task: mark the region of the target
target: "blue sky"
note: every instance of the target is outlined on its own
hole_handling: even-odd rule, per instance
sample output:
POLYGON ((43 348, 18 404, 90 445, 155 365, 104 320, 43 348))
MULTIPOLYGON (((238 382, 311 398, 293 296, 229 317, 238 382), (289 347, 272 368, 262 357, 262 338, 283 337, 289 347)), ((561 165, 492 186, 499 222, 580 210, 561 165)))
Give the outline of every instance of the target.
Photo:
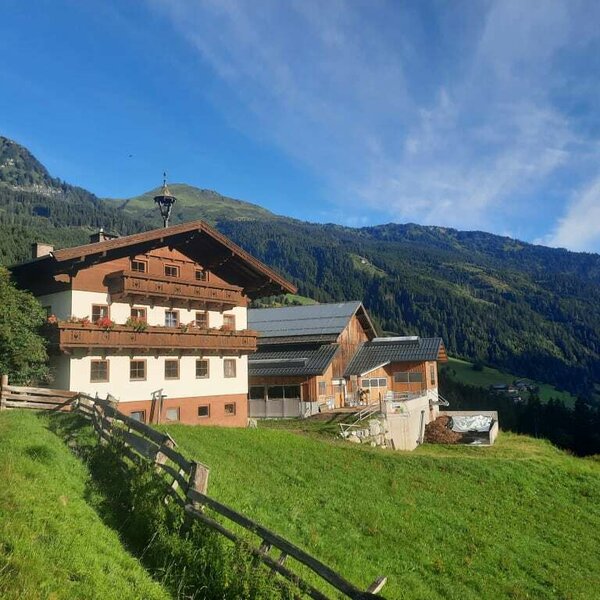
POLYGON ((171 181, 188 183, 261 204, 275 212, 309 220, 359 226, 394 221, 480 229, 549 245, 600 252, 600 2, 570 0, 511 1, 253 0, 40 1, 3 0, 0 34, 0 133, 28 146, 53 174, 105 197, 130 197, 157 186, 165 168, 171 181))

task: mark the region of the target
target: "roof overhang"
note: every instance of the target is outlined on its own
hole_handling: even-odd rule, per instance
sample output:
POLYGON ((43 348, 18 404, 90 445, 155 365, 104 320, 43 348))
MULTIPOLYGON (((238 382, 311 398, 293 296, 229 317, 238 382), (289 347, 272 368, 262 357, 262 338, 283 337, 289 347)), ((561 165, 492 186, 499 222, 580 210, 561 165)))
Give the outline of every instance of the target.
POLYGON ((46 256, 14 266, 11 270, 16 281, 28 288, 27 281, 38 280, 42 273, 44 278, 50 279, 62 274, 72 275, 81 270, 96 264, 133 255, 142 254, 165 246, 179 251, 212 271, 218 276, 243 288, 244 294, 251 298, 256 298, 284 293, 295 293, 298 288, 203 221, 198 220, 166 228, 162 228, 96 243, 58 250, 46 256))

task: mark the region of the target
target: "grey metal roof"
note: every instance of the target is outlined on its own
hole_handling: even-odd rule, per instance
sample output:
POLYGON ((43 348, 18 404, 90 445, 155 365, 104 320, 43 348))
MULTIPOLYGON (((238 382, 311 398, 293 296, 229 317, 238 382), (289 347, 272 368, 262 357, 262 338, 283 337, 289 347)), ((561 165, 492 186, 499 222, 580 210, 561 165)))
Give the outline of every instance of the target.
POLYGON ((323 374, 333 359, 339 348, 338 344, 298 348, 291 350, 277 350, 259 351, 249 356, 249 376, 260 376, 264 377, 273 376, 310 376, 323 374))
POLYGON ((260 332, 260 338, 267 338, 275 343, 274 338, 284 338, 311 336, 337 336, 344 330, 352 316, 361 309, 361 317, 366 328, 375 336, 375 330, 360 300, 349 302, 320 304, 274 308, 248 309, 248 327, 260 332))
POLYGON ((377 338, 362 345, 358 350, 346 368, 344 375, 346 376, 366 374, 376 368, 390 363, 401 362, 411 362, 434 361, 440 357, 445 358, 445 349, 441 338, 377 338))

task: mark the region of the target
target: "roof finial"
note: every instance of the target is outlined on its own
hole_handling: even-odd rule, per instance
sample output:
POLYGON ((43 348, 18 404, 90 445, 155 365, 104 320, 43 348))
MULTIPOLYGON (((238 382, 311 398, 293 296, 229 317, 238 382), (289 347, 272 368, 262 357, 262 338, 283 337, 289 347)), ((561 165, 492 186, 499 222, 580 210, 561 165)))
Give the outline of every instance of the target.
POLYGON ((154 197, 154 201, 158 204, 160 213, 163 219, 164 227, 168 227, 172 207, 175 203, 176 199, 170 192, 167 185, 167 176, 166 171, 163 171, 163 184, 162 193, 154 197))

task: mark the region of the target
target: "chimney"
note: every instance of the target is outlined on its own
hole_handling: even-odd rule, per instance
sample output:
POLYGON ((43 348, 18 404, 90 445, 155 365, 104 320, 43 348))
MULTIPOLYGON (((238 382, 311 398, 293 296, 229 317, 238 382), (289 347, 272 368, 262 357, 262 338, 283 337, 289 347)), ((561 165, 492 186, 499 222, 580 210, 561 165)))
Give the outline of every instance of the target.
POLYGON ((36 242, 31 245, 31 253, 32 259, 34 259, 49 255, 51 253, 54 251, 54 246, 49 244, 36 242))
POLYGON ((117 235, 106 232, 102 228, 97 232, 90 234, 90 244, 95 243, 111 240, 120 237, 117 235))

